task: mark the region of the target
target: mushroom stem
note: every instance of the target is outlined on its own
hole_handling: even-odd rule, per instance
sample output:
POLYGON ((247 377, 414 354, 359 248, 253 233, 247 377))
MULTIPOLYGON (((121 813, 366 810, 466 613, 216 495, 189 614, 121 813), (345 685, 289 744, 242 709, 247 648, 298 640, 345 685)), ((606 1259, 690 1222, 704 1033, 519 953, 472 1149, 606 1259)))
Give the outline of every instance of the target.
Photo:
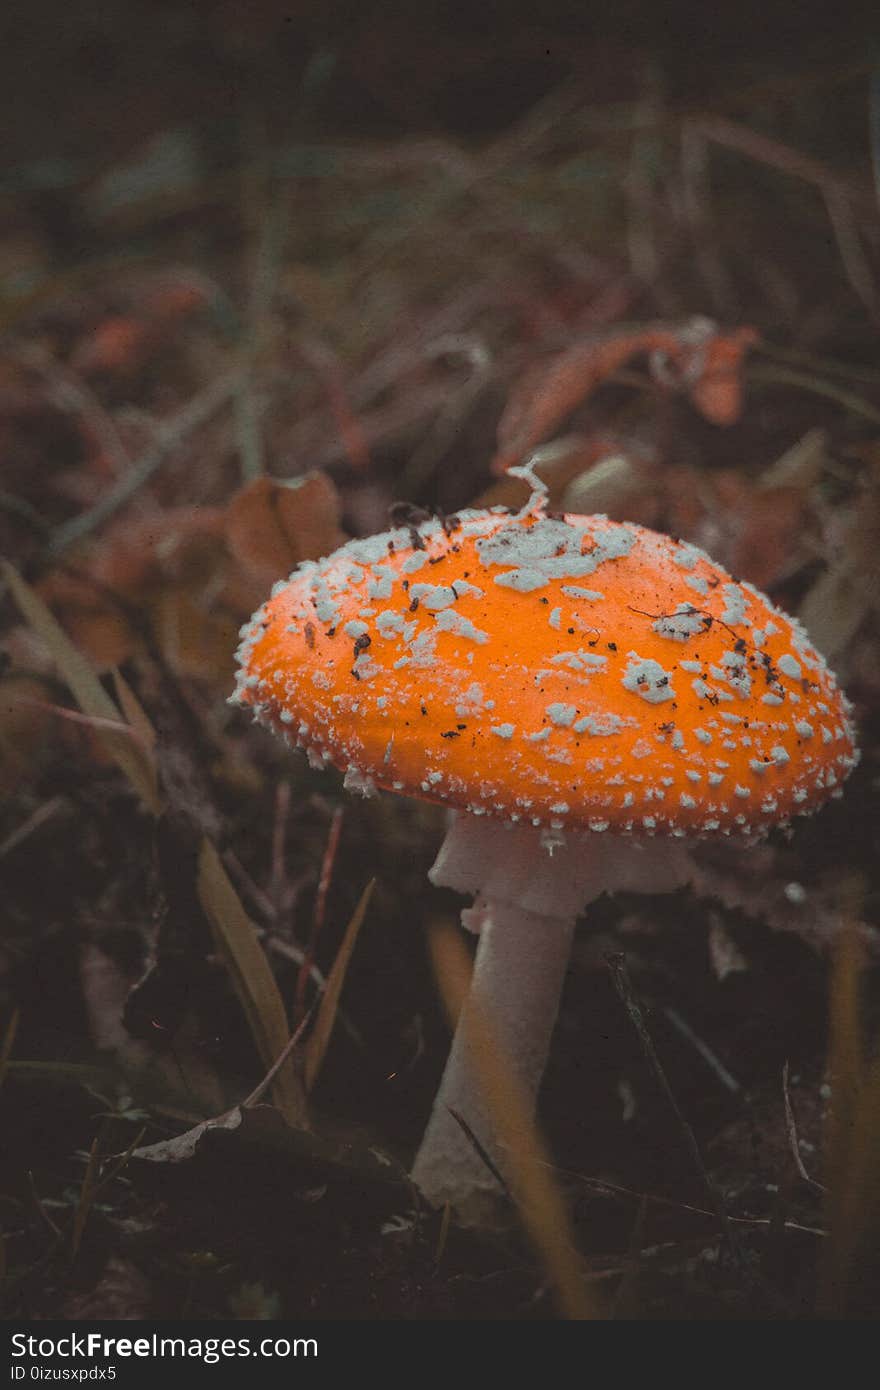
POLYGON ((459 1113, 503 1175, 507 1166, 478 1076, 467 1020, 469 1010, 484 1010, 494 1036, 530 1104, 534 1107, 556 1019, 576 920, 588 904, 607 891, 668 892, 691 880, 694 870, 686 843, 600 833, 564 837, 529 826, 458 813, 453 819, 429 877, 436 885, 475 895, 475 905, 462 911, 462 924, 480 935, 469 999, 463 1009, 427 1130, 413 1165, 413 1180, 432 1203, 452 1202, 466 1219, 482 1223, 500 1195, 497 1182, 452 1112, 459 1113))
POLYGON ((509 1060, 527 1101, 534 1104, 546 1062, 569 957, 576 918, 543 916, 510 903, 481 897, 465 916, 473 927, 478 916, 480 934, 470 995, 458 1025, 431 1117, 413 1168, 412 1178, 432 1203, 454 1202, 460 1211, 477 1213, 494 1206, 499 1190, 493 1175, 453 1114, 460 1114, 498 1168, 505 1171, 505 1157, 493 1139, 497 1126, 484 1096, 470 1042, 466 1011, 479 1011, 490 1019, 493 1036, 504 1059, 509 1060))

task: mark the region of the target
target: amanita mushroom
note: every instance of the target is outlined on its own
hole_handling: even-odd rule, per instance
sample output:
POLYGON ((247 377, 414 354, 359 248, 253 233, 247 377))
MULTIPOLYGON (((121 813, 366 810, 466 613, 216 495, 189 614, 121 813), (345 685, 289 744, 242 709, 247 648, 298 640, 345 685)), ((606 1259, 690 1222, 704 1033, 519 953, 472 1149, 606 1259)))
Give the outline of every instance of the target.
MULTIPOLYGON (((345 771, 345 786, 367 793, 378 787, 446 803, 455 812, 430 876, 434 883, 476 896, 461 922, 479 935, 469 1008, 488 1008, 496 1033, 526 1092, 534 1100, 544 1069, 577 917, 604 891, 670 891, 691 878, 690 844, 726 836, 747 844, 834 796, 857 759, 849 704, 802 629, 749 584, 736 582, 697 547, 605 516, 549 515, 540 483, 522 469, 536 489, 521 512, 472 510, 350 542, 321 562, 303 564, 274 591, 242 631, 236 699, 321 766, 331 763, 345 771)), ((504 1171, 461 1026, 455 1039, 412 1175, 428 1198, 476 1210, 497 1191, 494 1179, 451 1111, 461 1115, 504 1171)))

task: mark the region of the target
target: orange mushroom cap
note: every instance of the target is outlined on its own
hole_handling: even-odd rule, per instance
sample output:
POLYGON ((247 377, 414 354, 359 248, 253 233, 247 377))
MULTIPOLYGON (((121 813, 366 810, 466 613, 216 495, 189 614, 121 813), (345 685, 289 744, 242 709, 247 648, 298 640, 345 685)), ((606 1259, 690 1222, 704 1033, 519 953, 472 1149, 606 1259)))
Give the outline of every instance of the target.
POLYGON ((707 837, 715 835, 759 836, 796 813, 808 813, 832 795, 857 761, 850 706, 802 628, 748 583, 739 583, 699 549, 634 524, 616 523, 601 515, 547 515, 537 492, 523 512, 470 511, 350 542, 319 563, 305 563, 276 588, 242 631, 236 698, 318 760, 347 771, 347 784, 366 791, 375 786, 549 829, 707 837))

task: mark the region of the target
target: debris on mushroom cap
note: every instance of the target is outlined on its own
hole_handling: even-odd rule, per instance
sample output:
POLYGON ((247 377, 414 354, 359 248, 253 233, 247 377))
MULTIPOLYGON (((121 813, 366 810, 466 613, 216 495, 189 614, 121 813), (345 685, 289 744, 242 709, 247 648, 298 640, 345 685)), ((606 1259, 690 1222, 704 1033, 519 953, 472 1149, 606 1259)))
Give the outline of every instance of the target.
POLYGON ((364 791, 376 786, 547 829, 752 838, 834 796, 857 760, 849 703, 801 627, 749 584, 736 582, 696 546, 602 516, 548 516, 537 491, 523 512, 469 511, 349 543, 324 560, 299 566, 243 628, 236 699, 308 753, 317 765, 333 763, 364 791))

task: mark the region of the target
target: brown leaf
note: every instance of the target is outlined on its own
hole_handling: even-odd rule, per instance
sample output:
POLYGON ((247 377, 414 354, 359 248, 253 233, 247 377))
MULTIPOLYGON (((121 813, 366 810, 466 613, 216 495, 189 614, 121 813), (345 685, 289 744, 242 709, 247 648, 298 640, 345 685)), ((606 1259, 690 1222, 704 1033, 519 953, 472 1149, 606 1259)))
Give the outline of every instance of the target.
POLYGON ((596 389, 633 358, 648 353, 655 378, 668 386, 687 391, 696 408, 712 423, 730 425, 741 415, 741 368, 745 353, 758 337, 749 327, 722 334, 710 320, 696 319, 681 325, 650 324, 636 330, 626 330, 576 343, 549 361, 529 368, 512 389, 498 427, 498 448, 491 470, 498 475, 523 458, 596 389))
POLYGON ((287 575, 301 560, 321 558, 336 549, 346 539, 340 528, 340 501, 334 485, 324 473, 313 472, 295 480, 281 481, 266 477, 259 478, 238 492, 229 505, 226 513, 225 534, 233 558, 245 573, 263 589, 287 575))
POLYGON ((492 462, 492 473, 502 474, 551 433, 553 429, 613 373, 635 356, 645 352, 674 351, 676 344, 674 334, 668 329, 655 326, 632 332, 624 332, 575 344, 546 362, 531 366, 513 387, 498 425, 498 450, 492 462))
POLYGON ((399 1165, 379 1150, 328 1139, 304 1129, 291 1126, 277 1110, 267 1105, 241 1105, 193 1127, 180 1136, 135 1148, 131 1157, 155 1164, 179 1164, 201 1159, 204 1139, 215 1135, 227 1172, 232 1161, 234 1175, 247 1182, 253 1170, 253 1155, 261 1153, 282 1156, 290 1173, 291 1199, 305 1200, 297 1188, 307 1179, 338 1182, 341 1190, 346 1187, 362 1216, 366 1198, 386 1208, 390 1200, 398 1211, 413 1204, 413 1188, 399 1165))
POLYGON ((238 641, 237 634, 240 621, 236 615, 225 611, 215 611, 210 607, 205 594, 196 586, 181 585, 164 588, 156 598, 153 610, 154 628, 158 643, 172 669, 179 674, 211 680, 223 678, 228 682, 231 658, 238 641))
POLYGON ((167 1163, 174 1164, 187 1161, 194 1157, 200 1141, 207 1131, 220 1129, 235 1130, 242 1124, 243 1112, 241 1107, 235 1106, 223 1114, 201 1122, 185 1132, 170 1139, 139 1147, 134 1150, 132 1157, 156 1163, 167 1163))

